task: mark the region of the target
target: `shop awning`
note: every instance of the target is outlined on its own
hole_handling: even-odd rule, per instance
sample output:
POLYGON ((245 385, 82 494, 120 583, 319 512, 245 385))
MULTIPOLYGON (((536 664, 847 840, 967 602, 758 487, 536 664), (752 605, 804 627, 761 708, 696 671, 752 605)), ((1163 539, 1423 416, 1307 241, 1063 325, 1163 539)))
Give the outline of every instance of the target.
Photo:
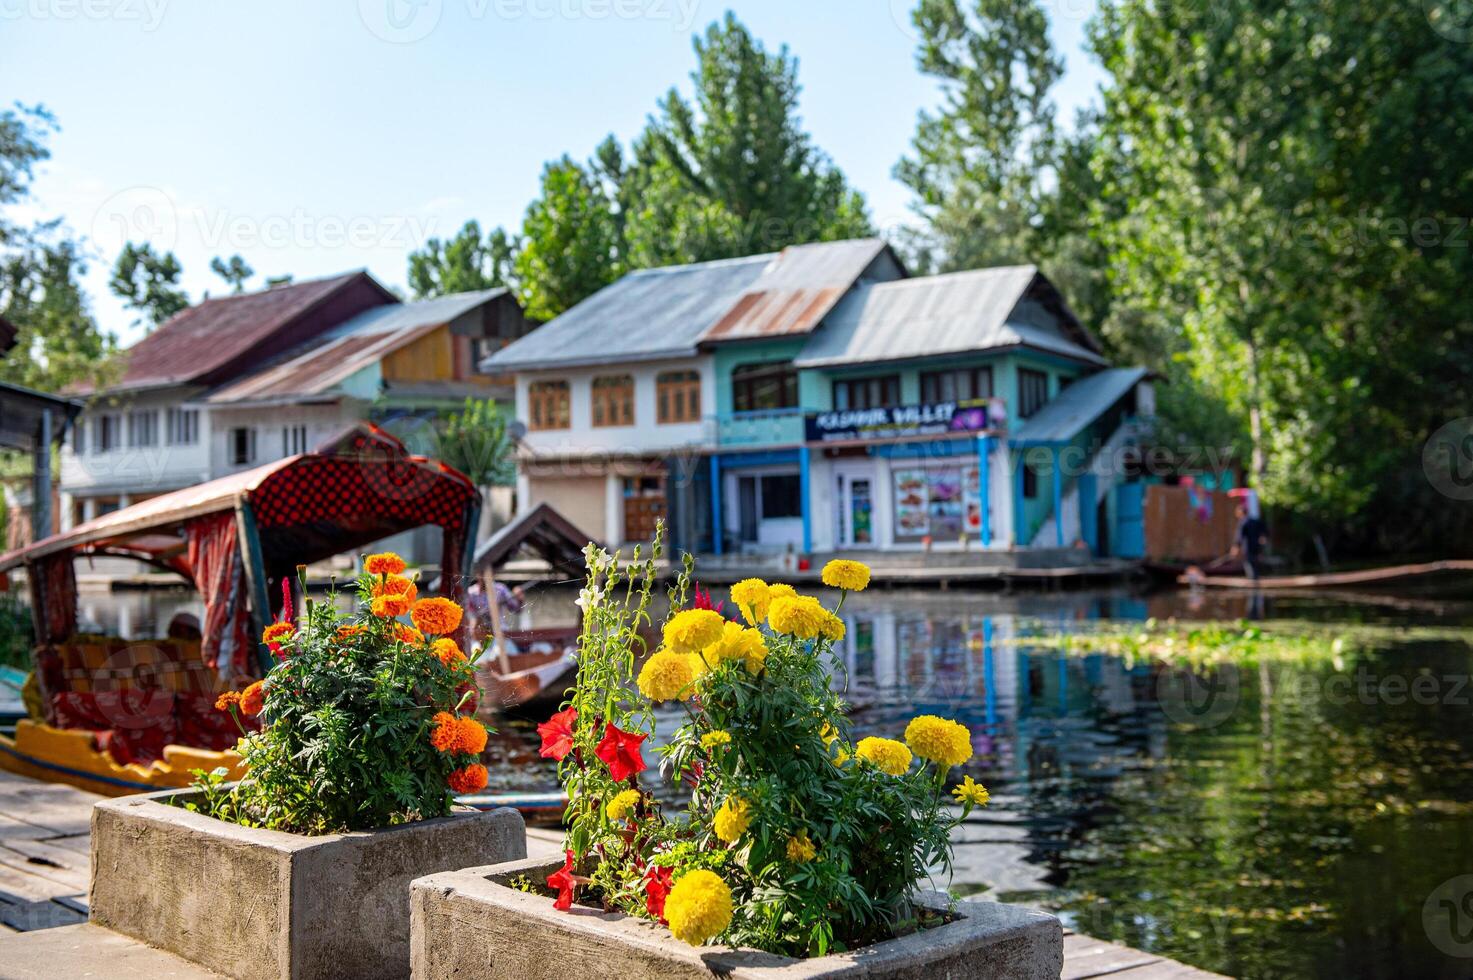
POLYGON ((1111 409, 1149 374, 1145 368, 1134 367, 1103 370, 1073 383, 1036 413, 1024 421, 1008 441, 1015 447, 1064 444, 1069 442, 1088 426, 1111 409))

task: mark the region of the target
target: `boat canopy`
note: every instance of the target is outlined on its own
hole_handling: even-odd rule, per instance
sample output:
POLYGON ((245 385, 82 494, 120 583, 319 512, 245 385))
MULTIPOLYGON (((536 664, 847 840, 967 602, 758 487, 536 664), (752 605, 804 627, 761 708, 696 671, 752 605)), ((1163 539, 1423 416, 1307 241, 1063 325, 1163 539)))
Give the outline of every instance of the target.
POLYGON ((580 580, 585 573, 584 551, 591 537, 578 529, 552 506, 544 502, 514 520, 493 534, 475 553, 474 565, 477 572, 499 570, 512 560, 524 555, 540 559, 546 563, 552 572, 580 580))

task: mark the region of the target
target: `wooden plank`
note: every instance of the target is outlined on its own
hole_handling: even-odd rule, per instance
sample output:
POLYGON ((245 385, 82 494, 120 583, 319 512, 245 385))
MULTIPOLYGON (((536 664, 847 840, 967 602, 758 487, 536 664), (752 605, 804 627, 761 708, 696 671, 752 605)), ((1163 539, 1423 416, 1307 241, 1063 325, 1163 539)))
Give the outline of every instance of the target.
POLYGON ((1114 975, 1114 980, 1230 980, 1222 975, 1208 972, 1168 959, 1162 959, 1154 963, 1127 969, 1114 975))
POLYGON ((71 836, 90 832, 91 807, 100 797, 64 784, 38 782, 6 772, 0 772, 0 816, 45 829, 48 837, 71 836))
POLYGON ((1162 958, 1156 955, 1139 951, 1076 934, 1064 938, 1064 967, 1061 980, 1083 980, 1115 974, 1135 968, 1160 962, 1162 958))
POLYGON ((85 876, 89 874, 90 860, 90 851, 79 851, 68 848, 56 847, 53 841, 61 838, 54 838, 47 841, 17 839, 0 843, 0 853, 11 852, 20 859, 34 863, 38 862, 85 876))
POLYGON ((91 876, 86 871, 80 872, 48 863, 44 863, 44 859, 31 859, 7 849, 0 849, 0 875, 9 872, 18 876, 28 876, 33 880, 30 886, 43 892, 41 897, 48 900, 61 895, 71 895, 88 891, 91 876))
MULTIPOLYGON (((1255 580, 1244 577, 1212 576, 1205 577, 1195 584, 1219 588, 1258 589, 1285 589, 1334 587, 1379 582, 1385 582, 1439 573, 1473 571, 1473 560, 1445 560, 1427 563, 1384 567, 1347 572, 1265 577, 1255 580)), ((1183 575, 1179 580, 1182 584, 1190 584, 1183 575)))

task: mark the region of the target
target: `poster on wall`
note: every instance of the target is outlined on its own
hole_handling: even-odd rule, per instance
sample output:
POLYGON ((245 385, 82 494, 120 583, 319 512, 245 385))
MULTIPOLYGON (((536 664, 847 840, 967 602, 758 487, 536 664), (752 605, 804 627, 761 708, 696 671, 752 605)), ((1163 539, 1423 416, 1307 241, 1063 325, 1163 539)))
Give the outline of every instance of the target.
POLYGON ((959 539, 964 532, 965 516, 961 471, 960 467, 937 467, 926 470, 930 532, 933 538, 938 541, 959 539))
POLYGON ((918 539, 929 532, 928 502, 926 471, 922 469, 896 470, 894 475, 895 487, 895 537, 900 538, 918 539))
POLYGON ((981 493, 979 467, 972 466, 964 469, 964 496, 966 519, 966 533, 971 534, 981 534, 982 498, 981 493))

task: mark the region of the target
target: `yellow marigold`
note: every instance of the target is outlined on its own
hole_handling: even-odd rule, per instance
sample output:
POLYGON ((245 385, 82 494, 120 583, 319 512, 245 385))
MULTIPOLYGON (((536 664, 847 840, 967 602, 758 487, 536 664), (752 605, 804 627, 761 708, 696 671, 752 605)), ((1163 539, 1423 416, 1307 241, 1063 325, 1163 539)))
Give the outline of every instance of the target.
POLYGON ((412 601, 409 597, 400 593, 393 593, 373 597, 370 604, 370 610, 374 616, 386 618, 393 618, 404 614, 409 611, 412 601))
POLYGON ((638 790, 628 789, 617 794, 605 805, 605 811, 609 819, 616 821, 624 819, 638 803, 641 795, 638 790))
POLYGON ((700 744, 703 749, 709 751, 718 746, 726 745, 731 743, 732 739, 731 735, 727 732, 723 730, 714 730, 704 734, 700 737, 700 744))
POLYGON ((832 642, 838 642, 843 640, 846 634, 846 627, 844 621, 838 616, 826 610, 819 627, 820 634, 826 639, 832 642))
POLYGON ((709 665, 700 653, 693 653, 689 654, 677 654, 686 660, 689 665, 692 675, 693 681, 699 681, 710 669, 709 665))
POLYGON ((870 762, 887 774, 896 776, 905 774, 912 760, 912 753, 903 743, 894 740, 874 737, 866 737, 859 742, 855 750, 855 757, 870 762))
POLYGON ((283 622, 278 622, 268 625, 264 630, 262 636, 262 642, 268 644, 288 638, 294 633, 294 627, 291 623, 283 622))
POLYGON ((413 605, 410 613, 413 624, 426 634, 440 636, 453 633, 461 622, 463 611, 458 604, 447 598, 434 597, 420 600, 413 605))
POLYGON ((738 657, 735 647, 737 641, 743 631, 743 627, 738 623, 730 621, 725 621, 720 635, 716 641, 702 650, 700 655, 709 667, 716 667, 725 659, 738 657))
POLYGON ((394 635, 399 642, 412 646, 418 646, 423 645, 425 638, 418 629, 401 623, 394 623, 394 635))
POLYGON ((717 811, 712 822, 717 837, 728 843, 733 843, 739 839, 749 826, 751 818, 750 805, 739 797, 728 797, 717 811))
POLYGON ((836 767, 841 767, 853 757, 847 749, 841 748, 836 751, 832 761, 836 767))
POLYGON ((453 638, 443 637, 431 643, 431 651, 444 665, 448 667, 466 659, 465 655, 453 638))
POLYGON ((457 750, 463 753, 477 755, 484 751, 488 738, 488 732, 484 725, 470 717, 461 717, 457 724, 457 750))
POLYGON ((832 724, 826 722, 821 729, 819 734, 826 747, 830 747, 838 736, 838 732, 832 724))
POLYGON ((816 848, 808 836, 807 831, 802 831, 797 835, 789 837, 786 846, 786 852, 788 860, 800 863, 805 863, 813 860, 816 855, 816 848))
POLYGON ((771 595, 771 591, 766 582, 756 578, 748 578, 733 585, 730 591, 731 598, 749 625, 756 626, 766 619, 771 595))
POLYGON ((960 765, 969 760, 973 754, 969 730, 957 722, 932 715, 922 715, 915 718, 907 725, 904 736, 906 742, 916 755, 945 767, 960 765))
POLYGON ((952 794, 959 803, 981 806, 987 805, 990 800, 990 793, 984 786, 975 782, 971 776, 966 776, 962 783, 952 789, 952 794))
POLYGON ((663 630, 664 644, 676 653, 698 653, 720 640, 726 620, 719 613, 708 609, 691 609, 678 612, 665 623, 663 630))
POLYGON ((821 581, 828 586, 854 592, 865 590, 871 577, 871 569, 862 562, 842 559, 836 559, 828 562, 821 571, 821 581))
POLYGON ((660 649, 646 661, 638 677, 637 684, 640 692, 653 701, 661 702, 678 698, 684 700, 693 694, 694 672, 690 656, 660 649))
POLYGON ((460 735, 458 723, 456 716, 449 712, 442 711, 434 715, 432 720, 433 726, 430 737, 430 741, 433 748, 442 753, 452 753, 457 751, 460 735))
POLYGON ((769 598, 772 600, 782 597, 792 597, 797 595, 796 589, 792 585, 785 583, 772 584, 768 586, 769 598))
POLYGON ((406 567, 405 561, 395 553, 378 553, 366 556, 364 563, 365 571, 372 575, 397 575, 403 572, 406 567))
POLYGON ((828 612, 812 597, 795 595, 778 597, 770 604, 768 621, 773 630, 779 633, 791 634, 803 639, 812 639, 817 636, 828 612))
POLYGON ((721 878, 712 871, 699 869, 687 873, 675 882, 665 900, 665 916, 674 937, 691 945, 699 946, 718 936, 729 927, 732 915, 732 896, 729 888, 721 878))
POLYGON ((399 575, 388 575, 374 581, 370 594, 374 596, 393 594, 400 594, 406 597, 411 602, 415 600, 418 594, 417 585, 409 578, 399 575))
POLYGON ((764 666, 768 652, 765 638, 759 629, 752 628, 744 628, 734 642, 734 655, 742 659, 748 672, 754 674, 760 673, 764 666))

